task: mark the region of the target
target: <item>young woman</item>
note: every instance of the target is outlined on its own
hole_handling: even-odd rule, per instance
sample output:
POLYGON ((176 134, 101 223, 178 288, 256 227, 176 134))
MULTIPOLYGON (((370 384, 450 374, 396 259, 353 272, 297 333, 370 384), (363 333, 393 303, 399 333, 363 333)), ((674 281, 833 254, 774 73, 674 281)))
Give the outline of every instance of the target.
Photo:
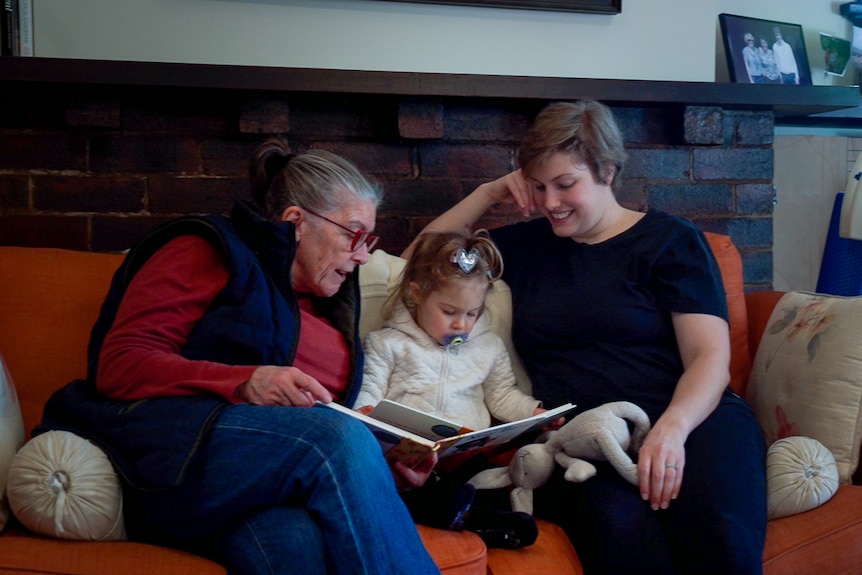
POLYGON ((507 264, 503 278, 513 293, 513 340, 533 384, 533 394, 549 408, 569 400, 585 410, 610 401, 629 400, 648 412, 653 426, 638 454, 639 488, 634 487, 601 462, 596 477, 576 485, 558 477, 536 493, 535 512, 565 526, 589 574, 761 573, 766 524, 765 479, 765 446, 758 426, 749 406, 729 389, 729 340, 725 296, 718 268, 703 234, 689 221, 657 211, 642 213, 622 207, 615 196, 626 157, 621 134, 610 110, 596 101, 551 104, 539 114, 518 151, 519 170, 480 187, 428 226, 427 231, 469 229, 496 202, 516 203, 527 216, 538 210, 544 217, 490 231, 507 264))

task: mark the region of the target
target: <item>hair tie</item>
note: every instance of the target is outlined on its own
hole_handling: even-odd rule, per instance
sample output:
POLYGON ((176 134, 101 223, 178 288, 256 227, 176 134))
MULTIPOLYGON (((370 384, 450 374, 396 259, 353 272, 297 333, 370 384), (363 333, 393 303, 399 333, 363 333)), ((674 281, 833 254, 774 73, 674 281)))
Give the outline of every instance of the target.
POLYGON ((466 275, 473 271, 479 259, 479 253, 477 249, 473 248, 468 252, 463 248, 459 248, 453 256, 451 261, 457 265, 466 275))

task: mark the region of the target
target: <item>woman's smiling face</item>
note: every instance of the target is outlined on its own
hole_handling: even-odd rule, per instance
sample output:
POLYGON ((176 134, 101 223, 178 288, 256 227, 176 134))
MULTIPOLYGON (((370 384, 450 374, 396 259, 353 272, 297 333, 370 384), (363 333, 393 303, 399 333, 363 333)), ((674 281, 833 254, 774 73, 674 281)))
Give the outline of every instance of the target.
POLYGON ((531 173, 526 177, 538 208, 550 222, 555 234, 561 237, 588 240, 602 231, 600 224, 606 208, 615 202, 611 182, 605 183, 598 182, 587 165, 566 152, 558 152, 550 156, 531 173))

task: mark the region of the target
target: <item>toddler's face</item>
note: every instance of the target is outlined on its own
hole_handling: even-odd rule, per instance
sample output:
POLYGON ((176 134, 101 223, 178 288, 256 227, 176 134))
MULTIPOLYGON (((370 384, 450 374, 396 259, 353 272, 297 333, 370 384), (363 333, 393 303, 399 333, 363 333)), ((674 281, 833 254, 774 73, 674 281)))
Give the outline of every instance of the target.
POLYGON ((464 341, 472 330, 481 312, 487 291, 487 281, 479 277, 453 280, 442 288, 427 295, 424 299, 414 291, 413 296, 417 302, 416 317, 417 324, 440 345, 448 345, 455 336, 461 336, 464 341))

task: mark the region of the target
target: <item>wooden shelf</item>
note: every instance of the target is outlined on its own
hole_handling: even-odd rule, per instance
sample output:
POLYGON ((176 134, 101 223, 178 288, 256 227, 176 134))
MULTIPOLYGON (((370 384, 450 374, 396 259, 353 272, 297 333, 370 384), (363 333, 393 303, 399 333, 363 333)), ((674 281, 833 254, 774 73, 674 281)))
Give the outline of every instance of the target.
MULTIPOLYGON (((2 57, 0 61, 0 83, 17 82, 63 85, 108 86, 136 86, 233 90, 363 94, 432 97, 547 100, 593 98, 615 106, 703 105, 746 110, 772 110, 779 124, 805 118, 809 122, 812 115, 854 109, 860 106, 860 88, 848 86, 794 86, 696 82, 653 81, 517 76, 343 70, 96 60, 2 57)), ((834 123, 841 120, 839 112, 824 121, 834 123)))

